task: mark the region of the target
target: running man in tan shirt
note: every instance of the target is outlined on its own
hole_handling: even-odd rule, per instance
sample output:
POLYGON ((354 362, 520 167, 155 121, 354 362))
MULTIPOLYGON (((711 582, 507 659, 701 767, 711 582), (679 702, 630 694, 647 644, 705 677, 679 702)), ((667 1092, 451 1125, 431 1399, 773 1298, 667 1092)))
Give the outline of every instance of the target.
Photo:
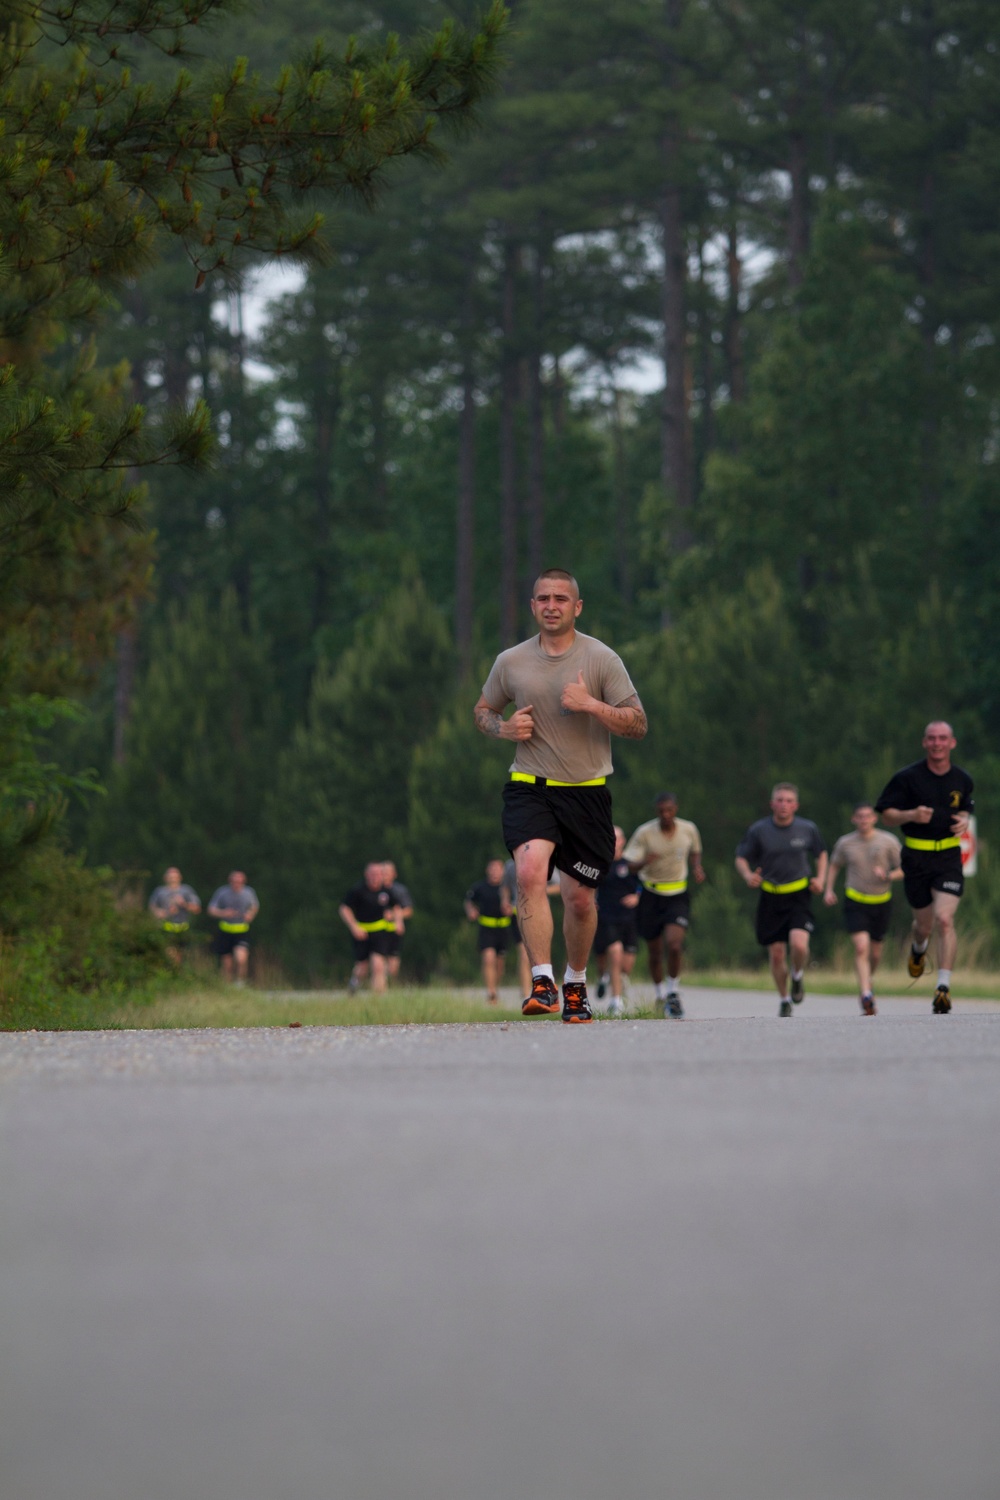
POLYGON ((545 886, 554 867, 560 870, 567 963, 562 992, 562 1020, 571 1024, 593 1020, 586 989, 586 967, 597 923, 595 892, 614 859, 615 837, 607 780, 612 771, 610 735, 641 739, 648 732, 645 713, 622 661, 608 646, 575 630, 583 606, 576 580, 565 570, 552 568, 536 579, 530 607, 540 633, 499 655, 474 710, 475 723, 483 734, 515 743, 516 753, 504 791, 503 838, 516 863, 518 924, 532 967, 532 989, 522 1005, 523 1015, 555 1014, 560 1004, 551 959, 553 923, 545 886), (516 710, 506 721, 501 714, 511 702, 516 710))
POLYGON ((648 948, 650 975, 654 982, 656 1010, 662 1015, 680 1019, 684 1014, 678 986, 686 933, 690 924, 689 870, 697 884, 703 882, 706 875, 701 863, 702 843, 696 824, 677 817, 678 800, 674 792, 663 792, 655 799, 657 817, 634 830, 623 855, 639 876, 643 887, 638 908, 638 929, 648 948), (667 950, 666 963, 667 977, 664 983, 664 937, 667 950))
POLYGON ((827 873, 824 900, 827 906, 835 905, 838 899, 834 889, 839 869, 847 867, 844 912, 845 925, 852 938, 862 1015, 875 1016, 876 1008, 873 992, 873 976, 880 961, 891 914, 891 883, 902 878, 900 842, 893 834, 877 828, 878 816, 870 802, 862 802, 855 807, 852 819, 856 831, 838 839, 833 849, 827 873))

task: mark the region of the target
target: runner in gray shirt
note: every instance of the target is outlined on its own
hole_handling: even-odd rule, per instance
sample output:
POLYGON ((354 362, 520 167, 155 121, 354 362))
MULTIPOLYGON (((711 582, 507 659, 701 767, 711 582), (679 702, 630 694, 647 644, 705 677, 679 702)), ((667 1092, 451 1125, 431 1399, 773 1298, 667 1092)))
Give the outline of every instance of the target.
POLYGON ((771 798, 772 817, 759 820, 748 829, 736 852, 736 869, 748 886, 760 892, 755 924, 758 943, 768 948, 771 971, 779 994, 779 1016, 791 1017, 793 1004, 800 1004, 804 997, 804 970, 808 962, 810 935, 814 929, 809 893, 824 891, 828 855, 816 824, 798 816, 798 790, 791 782, 776 783, 771 798), (811 875, 811 859, 816 861, 816 875, 811 875), (786 957, 786 944, 789 950, 791 975, 786 957))
POLYGON ((176 867, 170 867, 164 872, 163 883, 154 889, 149 899, 148 907, 153 916, 160 921, 162 929, 169 937, 167 955, 175 965, 180 965, 182 958, 182 947, 190 927, 190 918, 201 911, 200 900, 193 888, 182 881, 181 871, 176 867))
POLYGON ((228 978, 233 978, 235 961, 235 981, 239 987, 245 983, 248 971, 250 925, 259 911, 259 903, 255 892, 246 882, 245 872, 234 871, 229 874, 227 883, 213 894, 207 909, 208 915, 218 922, 218 930, 213 945, 214 951, 220 958, 223 971, 228 978))

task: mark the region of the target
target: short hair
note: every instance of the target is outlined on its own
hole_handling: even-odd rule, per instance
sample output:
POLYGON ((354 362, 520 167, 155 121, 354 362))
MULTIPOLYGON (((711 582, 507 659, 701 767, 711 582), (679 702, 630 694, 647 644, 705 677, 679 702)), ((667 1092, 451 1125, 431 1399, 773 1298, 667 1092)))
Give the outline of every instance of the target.
POLYGON ((533 586, 533 596, 539 582, 545 579, 557 579, 571 583, 578 599, 580 595, 579 585, 574 575, 563 568, 556 567, 543 569, 538 575, 533 586))
POLYGON ((672 802, 677 805, 679 800, 675 792, 669 791, 665 791, 658 794, 655 799, 654 806, 659 806, 667 802, 672 802))
POLYGON ((855 813, 860 810, 865 808, 869 808, 873 811, 876 811, 874 804, 870 799, 862 799, 854 803, 852 811, 855 813))
POLYGON ((771 796, 781 791, 787 791, 793 793, 796 797, 800 796, 798 786, 788 781, 779 781, 773 785, 771 796))

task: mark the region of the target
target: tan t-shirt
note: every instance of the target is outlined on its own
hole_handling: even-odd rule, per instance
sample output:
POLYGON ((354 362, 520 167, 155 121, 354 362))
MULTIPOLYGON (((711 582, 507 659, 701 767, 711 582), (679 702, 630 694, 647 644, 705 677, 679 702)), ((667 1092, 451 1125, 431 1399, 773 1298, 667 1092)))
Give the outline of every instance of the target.
POLYGON ((482 691, 487 704, 499 713, 511 702, 518 710, 532 704, 534 729, 531 739, 517 742, 512 770, 569 782, 581 782, 612 774, 611 734, 593 715, 564 709, 560 701, 563 688, 582 672, 588 693, 611 706, 619 706, 636 691, 619 656, 596 638, 577 632, 572 647, 561 656, 548 656, 542 649, 538 635, 499 654, 482 691))
POLYGON ((867 840, 855 831, 836 840, 831 857, 831 865, 845 868, 845 884, 865 895, 883 895, 891 890, 890 881, 875 877, 874 866, 882 867, 887 873, 900 867, 901 859, 901 844, 894 835, 884 830, 875 830, 867 840))
POLYGON ((674 829, 669 834, 663 830, 658 818, 641 825, 634 831, 623 853, 623 859, 636 864, 652 856, 639 872, 639 878, 644 884, 675 883, 688 880, 689 857, 695 853, 700 854, 703 846, 695 823, 676 817, 674 829))

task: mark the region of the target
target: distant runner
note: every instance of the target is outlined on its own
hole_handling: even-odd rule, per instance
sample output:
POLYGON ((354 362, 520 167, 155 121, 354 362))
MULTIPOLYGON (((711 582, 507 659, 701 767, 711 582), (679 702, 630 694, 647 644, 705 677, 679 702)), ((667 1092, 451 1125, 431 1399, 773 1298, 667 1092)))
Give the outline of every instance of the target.
POLYGON ((612 992, 606 1012, 614 1017, 624 1012, 624 982, 634 966, 638 946, 637 913, 640 897, 640 882, 623 856, 625 845, 624 831, 615 825, 615 859, 608 874, 597 889, 598 924, 594 941, 594 952, 601 978, 597 990, 598 999, 603 999, 608 986, 612 992))
POLYGON ((259 903, 255 891, 247 885, 245 872, 234 871, 229 874, 227 884, 217 889, 211 899, 207 910, 209 916, 218 922, 218 929, 213 944, 213 950, 220 959, 223 972, 229 978, 233 978, 235 961, 235 982, 239 987, 245 983, 248 971, 250 926, 259 911, 259 903))
POLYGON ((586 967, 597 922, 595 890, 613 861, 614 835, 607 779, 612 772, 611 733, 640 740, 648 732, 645 713, 621 659, 604 643, 576 631, 576 620, 583 608, 576 579, 563 569, 550 569, 537 578, 530 607, 540 633, 499 655, 474 710, 476 726, 486 735, 516 743, 509 783, 504 788, 503 838, 516 863, 518 923, 532 964, 532 991, 522 1003, 523 1015, 542 1015, 560 1010, 552 965, 553 920, 545 889, 553 867, 560 869, 567 962, 562 991, 562 1021, 588 1024, 593 1018, 586 991, 586 967), (516 711, 505 722, 501 712, 513 701, 516 711))
POLYGON ((631 868, 638 873, 643 886, 638 913, 638 931, 648 946, 650 974, 654 982, 655 1007, 659 1014, 679 1019, 684 1015, 679 986, 686 932, 690 925, 689 869, 698 884, 706 879, 701 860, 702 846, 700 834, 694 822, 677 818, 678 800, 674 792, 662 792, 656 799, 657 818, 639 826, 632 835, 623 853, 631 868), (664 976, 664 936, 667 949, 665 981, 664 976))
POLYGON ((874 805, 888 827, 901 829, 904 845, 902 860, 905 895, 914 915, 908 971, 914 979, 924 974, 931 931, 936 929, 939 971, 931 1012, 946 1015, 951 1009, 950 985, 957 948, 955 917, 964 886, 961 856, 961 835, 967 831, 974 807, 972 778, 950 760, 957 741, 947 721, 933 721, 926 726, 922 742, 926 758, 902 769, 893 776, 874 805))
POLYGON ((201 912, 201 902, 193 888, 182 881, 181 871, 176 867, 170 867, 164 872, 163 883, 155 888, 149 899, 148 908, 154 917, 160 922, 162 931, 168 936, 167 954, 176 965, 181 962, 183 945, 190 927, 190 918, 201 912))
POLYGON ((511 934, 512 919, 510 905, 504 881, 504 861, 495 859, 488 862, 485 873, 486 878, 473 885, 466 894, 464 904, 467 917, 478 926, 478 946, 481 957, 481 967, 489 1004, 497 1005, 499 982, 503 973, 505 955, 511 934))
POLYGON ((771 800, 772 816, 753 823, 737 848, 736 869, 749 887, 760 891, 755 924, 758 942, 769 950, 770 967, 779 995, 779 1017, 791 1017, 793 1005, 804 1000, 804 973, 809 957, 809 941, 815 925, 811 914, 810 893, 823 893, 829 856, 816 824, 798 816, 798 790, 791 782, 778 782, 773 789, 771 800), (816 861, 816 875, 810 876, 810 858, 816 861), (789 949, 791 976, 786 961, 786 943, 789 949))
POLYGON ((387 860, 383 865, 383 879, 390 896, 390 904, 396 911, 396 926, 394 931, 388 933, 387 950, 386 954, 388 977, 393 980, 398 977, 401 965, 402 944, 405 933, 405 923, 413 916, 413 899, 408 889, 398 878, 397 866, 392 862, 387 860))
POLYGON ((878 815, 870 802, 861 802, 855 808, 852 818, 856 831, 839 838, 833 848, 826 879, 825 902, 829 907, 837 903, 835 886, 839 869, 846 867, 844 921, 852 939, 862 1015, 876 1015, 873 987, 873 977, 882 956, 883 942, 889 927, 892 901, 891 882, 902 878, 900 841, 893 835, 877 828, 878 815))
POLYGON ((385 883, 383 863, 373 861, 366 865, 362 881, 346 893, 337 913, 350 931, 353 941, 354 964, 349 987, 353 991, 370 975, 373 992, 385 992, 387 985, 389 936, 397 931, 397 911, 392 905, 391 892, 385 883))

